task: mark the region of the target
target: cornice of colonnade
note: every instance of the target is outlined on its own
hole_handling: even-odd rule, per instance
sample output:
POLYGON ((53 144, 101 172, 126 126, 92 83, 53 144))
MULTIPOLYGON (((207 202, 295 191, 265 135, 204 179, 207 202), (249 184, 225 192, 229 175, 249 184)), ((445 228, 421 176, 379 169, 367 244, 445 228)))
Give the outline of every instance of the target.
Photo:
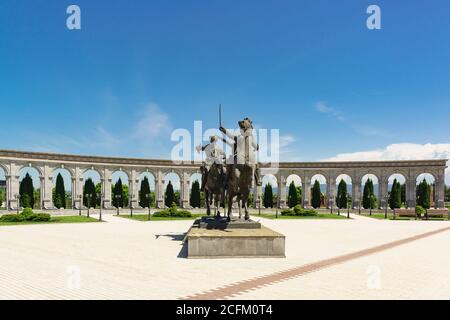
MULTIPOLYGON (((75 165, 87 167, 92 165, 105 167, 106 166, 136 168, 145 170, 145 167, 157 167, 164 171, 170 172, 170 168, 195 170, 199 167, 198 163, 189 162, 179 163, 164 159, 153 159, 122 157, 92 156, 54 153, 11 150, 6 150, 0 149, 0 160, 14 160, 22 162, 31 162, 52 163, 56 165, 75 165)), ((448 159, 441 160, 406 160, 384 161, 356 161, 322 162, 280 162, 276 167, 286 173, 295 174, 299 171, 309 172, 311 170, 328 170, 333 169, 340 170, 338 174, 348 174, 353 173, 355 169, 369 168, 376 169, 390 168, 391 169, 427 168, 446 169, 448 159)), ((267 169, 271 168, 270 164, 264 164, 260 167, 267 169)))

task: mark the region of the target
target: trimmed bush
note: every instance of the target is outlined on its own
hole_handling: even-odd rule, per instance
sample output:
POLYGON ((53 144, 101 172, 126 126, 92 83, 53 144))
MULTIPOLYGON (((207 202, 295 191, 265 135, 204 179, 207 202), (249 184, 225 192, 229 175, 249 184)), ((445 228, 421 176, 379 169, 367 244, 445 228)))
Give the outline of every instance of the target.
POLYGON ((7 214, 0 217, 0 219, 1 222, 21 222, 25 221, 25 219, 22 215, 18 214, 7 214))
POLYGON ((31 221, 40 222, 46 222, 51 220, 51 216, 48 214, 44 213, 40 213, 38 214, 34 214, 34 215, 31 221))
POLYGON ((422 206, 418 205, 416 207, 416 214, 420 216, 426 213, 426 211, 422 206))
POLYGON ((178 210, 178 209, 175 203, 173 203, 171 207, 167 210, 163 210, 155 213, 155 214, 152 215, 155 217, 192 217, 192 213, 186 210, 178 210))
POLYGON ((314 210, 307 210, 303 209, 300 205, 296 205, 293 210, 285 210, 281 211, 281 215, 284 216, 316 216, 319 214, 314 210))
POLYGON ((281 213, 282 217, 283 215, 286 216, 293 215, 293 210, 289 209, 284 209, 286 210, 282 210, 281 213))

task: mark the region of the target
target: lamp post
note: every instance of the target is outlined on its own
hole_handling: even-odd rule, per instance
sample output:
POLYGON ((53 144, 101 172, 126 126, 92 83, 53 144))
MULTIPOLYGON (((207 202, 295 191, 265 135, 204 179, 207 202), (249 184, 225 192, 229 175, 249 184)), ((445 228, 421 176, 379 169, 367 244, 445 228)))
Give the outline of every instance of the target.
POLYGON ((100 198, 99 216, 99 221, 102 221, 102 209, 104 196, 103 193, 98 193, 97 196, 98 197, 100 198))
POLYGON ((360 198, 359 205, 358 214, 361 215, 362 206, 361 208, 362 205, 362 202, 360 198))
POLYGON ((17 201, 16 200, 17 204, 16 209, 17 210, 17 214, 19 214, 20 201, 21 195, 19 194, 17 194, 14 196, 17 201))
MULTIPOLYGON (((133 201, 132 199, 130 202, 130 217, 133 217, 133 201)), ((132 198, 133 199, 134 199, 134 194, 132 198)))
POLYGON ((120 213, 119 210, 119 206, 120 208, 119 203, 119 199, 120 199, 123 197, 119 194, 115 195, 115 196, 117 208, 117 215, 118 217, 120 213))
POLYGON ((386 195, 384 196, 385 200, 385 219, 389 218, 388 217, 388 203, 389 195, 386 195))
POLYGON ((79 198, 79 216, 81 216, 81 211, 82 209, 81 210, 82 204, 83 201, 82 200, 83 197, 80 193, 79 198))
POLYGON ((90 215, 90 209, 92 194, 88 194, 86 195, 87 197, 87 216, 89 219, 90 215))
POLYGON ((151 197, 150 193, 146 194, 145 196, 148 202, 148 220, 152 219, 151 218, 151 197))
POLYGON ((278 213, 279 201, 279 197, 277 196, 276 211, 276 220, 278 217, 278 213))
POLYGON ((349 220, 350 216, 350 204, 351 203, 347 202, 347 217, 349 220))

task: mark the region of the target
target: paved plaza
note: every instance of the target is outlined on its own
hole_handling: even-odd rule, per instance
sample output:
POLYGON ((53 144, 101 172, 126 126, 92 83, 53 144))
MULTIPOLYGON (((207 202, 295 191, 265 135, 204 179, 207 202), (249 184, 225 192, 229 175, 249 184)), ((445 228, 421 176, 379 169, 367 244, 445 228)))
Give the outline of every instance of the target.
POLYGON ((450 221, 385 221, 352 215, 352 220, 276 220, 260 219, 264 225, 286 235, 286 259, 226 259, 186 260, 181 240, 193 221, 161 221, 141 222, 108 215, 103 216, 107 222, 100 223, 0 226, 0 299, 177 299, 190 298, 215 299, 450 299, 450 256, 447 249, 450 238, 450 221))

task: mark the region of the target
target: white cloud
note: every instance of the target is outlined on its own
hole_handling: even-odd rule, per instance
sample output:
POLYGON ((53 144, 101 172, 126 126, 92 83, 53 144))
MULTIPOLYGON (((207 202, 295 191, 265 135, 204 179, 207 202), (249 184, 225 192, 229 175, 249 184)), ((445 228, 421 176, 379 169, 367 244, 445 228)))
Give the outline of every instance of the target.
MULTIPOLYGON (((324 161, 372 161, 395 160, 419 160, 442 159, 450 159, 450 144, 425 144, 402 143, 398 144, 392 144, 383 149, 371 150, 359 152, 339 154, 333 157, 323 160, 324 161)), ((450 169, 446 169, 446 183, 450 185, 450 169)), ((450 161, 448 163, 450 167, 450 161)))
POLYGON ((140 118, 136 125, 133 136, 135 138, 144 140, 149 139, 153 139, 157 138, 163 134, 166 134, 170 132, 172 128, 172 124, 171 123, 168 115, 161 110, 157 104, 151 103, 146 106, 146 107, 140 116, 140 118))

